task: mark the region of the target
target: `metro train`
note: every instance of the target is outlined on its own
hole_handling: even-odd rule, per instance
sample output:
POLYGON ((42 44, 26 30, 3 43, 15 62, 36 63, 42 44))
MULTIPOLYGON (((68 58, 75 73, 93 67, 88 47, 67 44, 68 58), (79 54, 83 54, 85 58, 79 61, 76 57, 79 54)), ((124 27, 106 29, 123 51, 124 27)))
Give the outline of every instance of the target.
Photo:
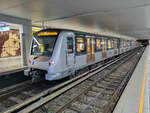
POLYGON ((28 63, 30 68, 24 71, 25 76, 31 76, 34 78, 41 76, 44 76, 45 79, 49 81, 62 79, 63 78, 68 76, 73 75, 78 71, 91 66, 106 59, 113 57, 126 52, 139 46, 137 42, 133 40, 129 40, 121 39, 113 37, 103 36, 78 31, 62 29, 44 29, 34 34, 32 42, 30 49, 30 53, 28 63))

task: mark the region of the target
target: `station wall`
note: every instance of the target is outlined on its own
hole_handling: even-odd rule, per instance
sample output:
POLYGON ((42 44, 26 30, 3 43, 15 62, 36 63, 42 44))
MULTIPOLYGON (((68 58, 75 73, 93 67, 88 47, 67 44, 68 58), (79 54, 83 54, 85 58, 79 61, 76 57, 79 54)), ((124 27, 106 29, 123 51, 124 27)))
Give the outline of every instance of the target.
POLYGON ((20 35, 19 31, 20 30, 12 29, 8 31, 4 31, 0 32, 0 58, 5 57, 19 56, 21 55, 20 40, 20 35))
MULTIPOLYGON (((27 66, 28 65, 27 61, 28 62, 27 58, 28 59, 30 47, 32 38, 32 27, 31 20, 27 19, 24 19, 11 16, 2 14, 0 14, 0 21, 2 21, 10 23, 16 24, 20 26, 19 31, 20 35, 19 33, 20 37, 20 42, 21 58, 23 66, 27 66)), ((16 53, 16 50, 15 51, 16 53)))

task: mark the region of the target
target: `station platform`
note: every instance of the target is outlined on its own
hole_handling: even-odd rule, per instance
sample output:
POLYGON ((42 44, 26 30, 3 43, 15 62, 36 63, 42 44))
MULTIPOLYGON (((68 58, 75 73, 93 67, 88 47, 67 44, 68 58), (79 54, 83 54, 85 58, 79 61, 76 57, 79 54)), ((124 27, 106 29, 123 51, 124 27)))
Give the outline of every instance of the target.
POLYGON ((134 72, 123 93, 114 110, 113 113, 150 113, 150 80, 150 46, 147 46, 147 47, 140 60, 134 72))
POLYGON ((0 76, 6 74, 13 72, 19 71, 25 68, 22 64, 21 61, 22 63, 21 58, 21 56, 16 56, 18 57, 10 57, 4 58, 0 58, 0 76))

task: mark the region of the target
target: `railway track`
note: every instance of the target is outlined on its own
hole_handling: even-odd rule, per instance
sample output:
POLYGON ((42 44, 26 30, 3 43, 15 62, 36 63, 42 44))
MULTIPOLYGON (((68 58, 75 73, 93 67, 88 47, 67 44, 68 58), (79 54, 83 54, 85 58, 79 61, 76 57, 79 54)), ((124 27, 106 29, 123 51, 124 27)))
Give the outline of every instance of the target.
POLYGON ((31 85, 32 84, 31 80, 26 80, 28 81, 25 81, 21 83, 8 87, 4 88, 0 90, 0 98, 1 98, 6 95, 10 94, 11 91, 11 93, 16 92, 23 89, 24 88, 25 88, 31 85))
POLYGON ((30 79, 30 78, 25 77, 24 74, 23 69, 27 69, 25 68, 22 69, 15 71, 10 72, 12 71, 5 73, 1 73, 0 76, 0 92, 1 90, 1 89, 9 87, 14 85, 19 84, 30 79))
POLYGON ((142 50, 141 52, 135 55, 133 55, 129 56, 120 62, 118 62, 108 67, 104 70, 99 73, 96 73, 96 76, 91 77, 91 78, 84 81, 80 80, 80 84, 72 86, 73 87, 62 89, 63 90, 67 89, 66 90, 66 91, 61 92, 59 97, 57 94, 52 94, 46 97, 45 97, 37 102, 19 112, 25 112, 42 113, 46 113, 44 112, 51 113, 111 113, 122 92, 131 76, 132 73, 138 62, 138 61, 142 54, 142 50))
MULTIPOLYGON (((43 83, 30 85, 26 87, 22 88, 18 89, 20 90, 10 92, 9 94, 7 90, 5 91, 8 93, 0 93, 0 112, 6 112, 4 113, 15 112, 19 112, 17 111, 24 112, 30 112, 34 110, 35 109, 37 109, 37 110, 33 112, 37 112, 38 110, 42 110, 49 111, 45 106, 49 106, 47 105, 45 105, 46 102, 49 102, 49 104, 55 102, 55 100, 59 99, 59 98, 68 96, 70 99, 63 99, 64 101, 58 101, 63 103, 65 100, 65 104, 66 102, 68 103, 71 99, 76 100, 77 99, 72 99, 77 96, 78 98, 77 94, 80 92, 84 92, 82 91, 87 88, 90 89, 92 89, 88 87, 91 87, 91 84, 95 83, 95 79, 97 82, 97 78, 98 76, 100 80, 105 76, 109 74, 115 67, 117 68, 116 62, 120 61, 127 56, 130 57, 134 55, 130 53, 132 52, 129 52, 130 55, 121 55, 123 56, 119 58, 114 61, 115 62, 109 61, 111 62, 110 64, 106 63, 105 65, 106 66, 94 68, 97 70, 95 72, 94 69, 89 71, 70 80, 57 85, 51 86, 53 85, 43 83), (66 90, 72 91, 68 89, 70 89, 74 90, 71 94, 70 96, 68 95, 64 96, 69 92, 66 90), (58 98, 54 98, 58 96, 60 96, 58 98), (83 90, 82 88, 81 86, 83 86, 83 90), (36 108, 40 107, 39 109, 36 108), (74 91, 75 93, 75 94, 73 93, 74 91), (39 106, 41 106, 42 104, 42 107, 39 106)), ((60 106, 56 108, 60 108, 57 110, 62 112, 62 109, 63 108, 66 108, 67 105, 62 104, 62 108, 60 107, 60 106)), ((113 80, 113 77, 115 78, 117 77, 112 76, 112 78, 107 78, 107 86, 109 83, 109 81, 113 80)), ((102 92, 106 90, 103 87, 102 89, 104 90, 101 90, 102 92)), ((52 108, 50 111, 53 111, 52 108)), ((50 109, 52 107, 51 105, 50 109)), ((139 56, 142 54, 138 55, 139 56)), ((71 104, 70 102, 69 105, 71 104)))

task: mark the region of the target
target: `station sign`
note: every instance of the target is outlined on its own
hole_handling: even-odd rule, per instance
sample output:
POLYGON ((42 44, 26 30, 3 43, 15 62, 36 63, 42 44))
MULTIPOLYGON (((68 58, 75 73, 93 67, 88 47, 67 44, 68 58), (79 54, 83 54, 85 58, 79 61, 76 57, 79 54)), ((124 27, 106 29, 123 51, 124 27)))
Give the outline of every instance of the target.
POLYGON ((36 35, 38 36, 49 36, 54 35, 58 35, 58 33, 56 32, 41 32, 36 35))

